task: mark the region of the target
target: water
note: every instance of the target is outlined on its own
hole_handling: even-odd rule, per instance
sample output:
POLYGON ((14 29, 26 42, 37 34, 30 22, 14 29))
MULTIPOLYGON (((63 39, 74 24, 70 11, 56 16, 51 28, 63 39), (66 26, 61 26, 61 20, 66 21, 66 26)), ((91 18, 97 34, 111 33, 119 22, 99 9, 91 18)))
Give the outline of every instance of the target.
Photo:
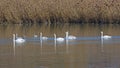
POLYGON ((120 47, 120 34, 119 29, 120 29, 119 25, 111 25, 113 24, 105 25, 93 25, 85 24, 87 25, 73 24, 65 24, 53 25, 39 24, 35 24, 33 25, 0 25, 0 68, 120 68, 120 53, 119 55, 120 47), (77 39, 73 40, 66 40, 62 42, 54 41, 54 35, 52 34, 56 33, 57 37, 65 37, 65 32, 69 30, 69 34, 77 37, 77 39), (18 44, 13 42, 12 38, 12 34, 13 34, 16 33, 21 37, 23 37, 27 40, 26 41, 25 43, 18 44), (112 38, 107 40, 101 39, 100 35, 101 37, 100 31, 103 31, 104 33, 112 36, 112 38), (45 36, 49 37, 48 40, 40 40, 39 36, 41 31, 43 34, 43 36, 45 36), (34 35, 37 35, 37 37, 34 37, 34 35))

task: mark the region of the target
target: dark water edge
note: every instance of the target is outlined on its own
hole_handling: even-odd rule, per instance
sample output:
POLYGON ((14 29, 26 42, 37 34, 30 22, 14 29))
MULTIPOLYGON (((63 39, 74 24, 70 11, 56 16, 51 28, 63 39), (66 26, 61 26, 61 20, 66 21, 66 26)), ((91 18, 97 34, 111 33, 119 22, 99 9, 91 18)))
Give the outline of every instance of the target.
POLYGON ((120 21, 108 22, 103 22, 101 21, 95 22, 95 20, 91 20, 91 22, 87 23, 86 21, 76 20, 70 20, 69 23, 61 22, 51 22, 53 23, 49 22, 43 22, 45 23, 38 21, 40 22, 28 21, 26 23, 26 21, 22 23, 12 22, 13 23, 7 22, 0 22, 0 26, 4 27, 11 26, 19 25, 23 27, 27 27, 38 26, 39 27, 43 25, 51 27, 54 27, 52 28, 59 26, 57 27, 65 25, 70 26, 74 25, 85 26, 83 25, 96 26, 102 28, 102 26, 110 26, 108 25, 119 26, 120 25, 120 21))
POLYGON ((48 24, 60 24, 63 23, 61 24, 66 23, 71 23, 84 24, 88 23, 91 24, 120 24, 120 19, 119 18, 117 19, 109 19, 97 18, 91 19, 83 18, 79 18, 75 19, 77 18, 73 19, 69 18, 68 19, 64 19, 60 17, 60 18, 51 17, 48 19, 43 19, 45 20, 38 18, 40 19, 35 19, 35 20, 27 18, 23 18, 18 21, 9 20, 5 19, 1 20, 0 24, 10 24, 8 23, 12 24, 10 23, 15 24, 35 24, 33 23, 39 24, 43 23, 48 24))

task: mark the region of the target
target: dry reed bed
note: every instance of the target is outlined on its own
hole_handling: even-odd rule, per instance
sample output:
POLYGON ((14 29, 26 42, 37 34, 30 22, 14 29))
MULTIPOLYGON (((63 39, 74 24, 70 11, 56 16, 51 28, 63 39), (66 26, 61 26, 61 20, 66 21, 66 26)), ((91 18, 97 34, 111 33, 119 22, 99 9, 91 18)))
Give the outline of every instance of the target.
POLYGON ((40 22, 54 23, 61 22, 79 22, 77 23, 86 22, 108 22, 112 23, 114 22, 119 23, 120 21, 120 0, 1 0, 0 3, 0 19, 1 23, 9 22, 10 23, 21 23, 40 22))

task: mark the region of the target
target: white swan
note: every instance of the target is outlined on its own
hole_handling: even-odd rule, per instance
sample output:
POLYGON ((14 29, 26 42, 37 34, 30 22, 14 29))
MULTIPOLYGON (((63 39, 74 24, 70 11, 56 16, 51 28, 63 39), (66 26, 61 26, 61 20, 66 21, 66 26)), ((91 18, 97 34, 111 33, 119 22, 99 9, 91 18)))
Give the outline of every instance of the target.
POLYGON ((40 39, 43 40, 47 40, 49 38, 47 37, 42 36, 42 33, 40 33, 40 39))
POLYGON ((77 39, 76 38, 76 37, 72 35, 68 35, 70 34, 67 32, 66 33, 66 39, 71 40, 77 39))
POLYGON ((101 31, 101 38, 105 39, 109 39, 113 37, 108 35, 103 35, 103 31, 101 31))
POLYGON ((34 38, 37 38, 39 36, 35 35, 34 34, 34 38))
POLYGON ((56 38, 56 34, 54 34, 54 40, 59 42, 63 42, 64 40, 64 38, 60 37, 56 38))
POLYGON ((13 36, 13 41, 15 41, 17 43, 24 43, 26 40, 21 37, 17 37, 17 33, 16 36, 14 33, 13 36))

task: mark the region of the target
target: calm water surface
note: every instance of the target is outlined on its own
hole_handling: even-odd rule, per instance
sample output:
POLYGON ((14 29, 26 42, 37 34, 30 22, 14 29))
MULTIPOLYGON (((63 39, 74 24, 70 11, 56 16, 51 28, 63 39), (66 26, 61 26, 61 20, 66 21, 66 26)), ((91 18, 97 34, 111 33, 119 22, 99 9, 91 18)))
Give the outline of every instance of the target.
POLYGON ((120 30, 119 32, 120 26, 119 28, 120 25, 111 25, 113 24, 105 25, 93 25, 85 24, 87 25, 73 24, 65 24, 53 25, 39 24, 36 24, 32 25, 0 25, 0 68, 120 68, 120 55, 119 50, 120 52, 120 30), (69 30, 69 34, 72 35, 76 36, 78 38, 75 40, 71 40, 59 42, 55 42, 54 39, 54 35, 52 34, 56 33, 57 37, 65 37, 65 32, 69 30), (19 35, 17 36, 24 37, 26 40, 26 42, 21 44, 15 43, 13 42, 12 38, 12 34, 16 33, 19 35), (113 37, 110 39, 101 41, 100 35, 101 37, 100 31, 103 31, 105 35, 106 34, 110 35, 113 37), (39 40, 40 32, 42 32, 44 37, 45 36, 48 37, 48 40, 43 40, 41 41, 39 40), (38 37, 33 37, 36 36, 38 37))

